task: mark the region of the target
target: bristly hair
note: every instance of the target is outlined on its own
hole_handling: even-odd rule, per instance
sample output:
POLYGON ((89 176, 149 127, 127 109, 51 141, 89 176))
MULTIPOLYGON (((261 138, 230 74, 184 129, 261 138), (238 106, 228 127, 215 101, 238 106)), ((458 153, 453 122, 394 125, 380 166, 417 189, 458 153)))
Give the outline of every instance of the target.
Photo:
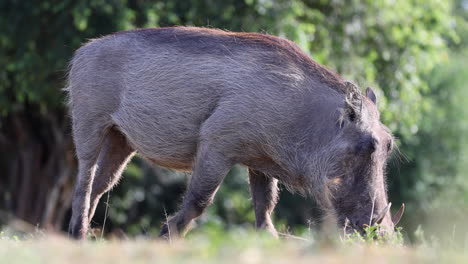
POLYGON ((355 84, 349 81, 345 81, 344 87, 343 87, 345 95, 346 95, 345 100, 345 111, 349 114, 353 115, 354 114, 356 119, 359 120, 361 115, 363 104, 363 94, 355 84))

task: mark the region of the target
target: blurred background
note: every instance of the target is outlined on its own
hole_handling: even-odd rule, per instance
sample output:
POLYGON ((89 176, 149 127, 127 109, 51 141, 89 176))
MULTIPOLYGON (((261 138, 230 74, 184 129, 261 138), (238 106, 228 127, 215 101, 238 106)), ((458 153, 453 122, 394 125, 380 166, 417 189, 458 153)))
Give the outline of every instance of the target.
MULTIPOLYGON (((443 240, 444 234, 467 245, 466 220, 468 216, 468 109, 468 23, 468 0, 462 0, 306 0, 181 0, 159 1, 129 0, 91 0, 87 1, 65 0, 1 0, 0 5, 0 228, 8 226, 14 221, 21 220, 35 227, 58 231, 67 229, 72 191, 76 170, 76 163, 65 101, 64 86, 67 64, 75 50, 88 40, 121 30, 143 27, 155 27, 179 25, 213 27, 235 31, 260 32, 281 36, 294 41, 315 60, 333 69, 362 87, 373 86, 377 92, 383 121, 394 133, 399 147, 389 163, 388 184, 390 199, 398 209, 400 202, 406 202, 407 210, 401 224, 409 241, 424 239, 443 240)), ((156 235, 167 214, 175 213, 190 175, 159 168, 135 157, 125 172, 120 184, 102 199, 93 223, 96 228, 102 226, 106 215, 105 234, 156 235)), ((230 172, 209 211, 198 221, 204 230, 217 230, 235 228, 253 228, 254 220, 245 168, 236 166, 230 172)), ((298 234, 319 228, 320 212, 312 200, 288 193, 283 187, 274 217, 278 229, 298 234)))

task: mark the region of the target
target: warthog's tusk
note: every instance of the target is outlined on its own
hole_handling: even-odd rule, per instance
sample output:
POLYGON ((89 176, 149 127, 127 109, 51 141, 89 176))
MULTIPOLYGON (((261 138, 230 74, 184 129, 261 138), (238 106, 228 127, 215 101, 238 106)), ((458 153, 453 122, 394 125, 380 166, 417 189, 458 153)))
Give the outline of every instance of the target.
POLYGON ((375 224, 380 224, 383 220, 385 216, 390 210, 392 204, 390 201, 387 206, 382 210, 380 214, 376 217, 375 224))
POLYGON ((392 221, 395 227, 398 224, 404 212, 405 208, 405 204, 403 202, 399 210, 395 214, 392 218, 392 221))

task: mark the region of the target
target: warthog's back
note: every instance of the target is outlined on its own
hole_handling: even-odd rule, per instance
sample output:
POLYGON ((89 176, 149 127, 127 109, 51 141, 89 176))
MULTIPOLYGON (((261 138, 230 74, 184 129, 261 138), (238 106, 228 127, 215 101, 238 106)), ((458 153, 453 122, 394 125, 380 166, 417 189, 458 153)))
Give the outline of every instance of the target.
POLYGON ((212 137, 229 138, 234 142, 247 145, 267 143, 292 127, 298 116, 303 117, 304 111, 304 99, 317 100, 325 93, 338 94, 331 89, 317 90, 325 81, 328 87, 341 84, 341 79, 312 61, 292 43, 286 40, 262 34, 234 33, 208 29, 173 28, 126 31, 92 41, 78 50, 71 64, 69 91, 74 122, 81 118, 108 123, 109 126, 116 126, 142 155, 166 167, 190 169, 201 135, 212 137), (205 124, 209 117, 218 121, 205 124))

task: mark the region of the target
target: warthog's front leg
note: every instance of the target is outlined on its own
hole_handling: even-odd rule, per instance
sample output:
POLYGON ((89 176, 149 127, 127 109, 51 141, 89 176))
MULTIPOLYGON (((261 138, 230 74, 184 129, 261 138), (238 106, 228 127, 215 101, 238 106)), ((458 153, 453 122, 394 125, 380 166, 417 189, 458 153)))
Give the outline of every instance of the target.
POLYGON ((249 169, 249 179, 251 192, 256 218, 256 229, 264 229, 270 232, 276 237, 278 236, 277 232, 273 224, 272 225, 271 214, 275 207, 278 200, 278 195, 277 180, 264 174, 261 172, 255 170, 249 169))
POLYGON ((192 220, 200 216, 204 210, 212 201, 216 192, 225 176, 233 164, 223 153, 205 143, 203 143, 198 152, 190 184, 185 196, 182 207, 178 213, 170 219, 167 223, 163 225, 160 236, 168 239, 172 237, 183 236, 188 231, 188 227, 192 220))

